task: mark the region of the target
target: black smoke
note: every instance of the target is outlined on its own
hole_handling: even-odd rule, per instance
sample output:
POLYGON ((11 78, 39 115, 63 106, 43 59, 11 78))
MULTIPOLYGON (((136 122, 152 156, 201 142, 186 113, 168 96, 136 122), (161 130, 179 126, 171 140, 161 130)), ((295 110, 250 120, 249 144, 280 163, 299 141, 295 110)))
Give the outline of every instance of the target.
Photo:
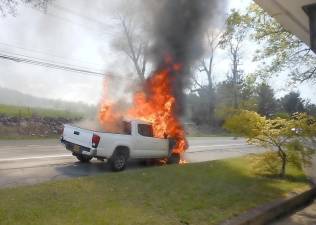
POLYGON ((171 56, 174 62, 182 65, 183 69, 179 72, 173 73, 172 86, 173 93, 176 98, 176 113, 180 115, 183 113, 184 105, 184 90, 190 82, 190 78, 192 73, 191 69, 198 59, 202 56, 204 52, 203 48, 204 44, 204 35, 211 25, 213 25, 218 22, 218 18, 223 18, 226 8, 226 0, 164 0, 154 1, 147 1, 148 6, 153 12, 152 30, 153 46, 151 52, 152 58, 158 71, 166 66, 165 63, 166 56, 171 56))

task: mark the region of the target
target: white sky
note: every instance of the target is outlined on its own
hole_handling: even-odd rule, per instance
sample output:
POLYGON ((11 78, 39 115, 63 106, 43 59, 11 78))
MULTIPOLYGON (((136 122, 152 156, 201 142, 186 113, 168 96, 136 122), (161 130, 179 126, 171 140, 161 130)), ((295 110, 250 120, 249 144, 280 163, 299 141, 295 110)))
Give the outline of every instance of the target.
MULTIPOLYGON (((114 51, 110 46, 111 39, 115 30, 112 11, 117 0, 107 1, 97 0, 92 6, 89 0, 72 0, 66 1, 56 0, 46 14, 34 9, 24 6, 19 8, 17 17, 8 16, 0 19, 0 53, 11 53, 49 60, 55 62, 85 67, 98 72, 118 71, 127 73, 131 70, 125 57, 121 54, 114 51)), ((102 92, 102 78, 77 73, 6 61, 0 59, 0 86, 18 90, 35 96, 73 101, 81 101, 96 105, 102 92)), ((229 69, 229 61, 223 60, 225 54, 221 53, 217 60, 217 74, 223 76, 229 69)), ((303 97, 312 99, 316 103, 315 91, 306 85, 300 88, 303 97)), ((250 0, 230 0, 229 8, 243 8, 249 4, 250 0)), ((278 90, 286 85, 284 79, 278 78, 272 82, 274 87, 278 90)), ((251 72, 257 66, 248 59, 244 68, 245 72, 251 72)), ((246 58, 248 54, 244 53, 246 58)))

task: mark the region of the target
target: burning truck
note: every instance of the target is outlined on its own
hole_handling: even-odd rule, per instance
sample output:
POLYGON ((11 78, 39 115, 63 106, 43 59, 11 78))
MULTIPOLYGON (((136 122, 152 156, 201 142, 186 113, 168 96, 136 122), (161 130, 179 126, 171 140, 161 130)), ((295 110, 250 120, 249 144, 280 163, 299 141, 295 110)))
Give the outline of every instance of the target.
POLYGON ((100 124, 105 132, 99 131, 93 131, 66 124, 60 141, 65 145, 66 149, 70 150, 81 162, 88 162, 94 157, 103 160, 107 158, 113 171, 120 171, 125 169, 128 160, 131 159, 151 160, 155 159, 167 163, 181 163, 185 161, 181 158, 182 154, 188 147, 188 145, 183 127, 175 112, 176 104, 176 99, 172 93, 171 85, 173 77, 180 73, 182 69, 181 64, 174 63, 170 57, 166 56, 163 69, 158 71, 145 81, 144 88, 134 94, 131 106, 124 110, 118 107, 116 103, 110 102, 106 91, 109 83, 105 82, 104 87, 105 92, 98 116, 100 124))
POLYGON ((81 161, 89 161, 92 157, 103 158, 108 158, 114 170, 124 169, 128 158, 166 158, 174 162, 181 162, 180 157, 188 148, 188 144, 183 126, 179 118, 184 112, 184 90, 190 83, 191 66, 203 55, 203 43, 204 33, 207 29, 212 16, 216 16, 224 1, 208 0, 174 0, 150 1, 144 3, 150 8, 155 8, 152 12, 152 43, 150 57, 154 69, 150 76, 141 84, 139 89, 133 93, 132 102, 127 108, 122 109, 108 96, 107 89, 109 84, 105 80, 104 95, 101 102, 98 117, 100 125, 107 133, 86 130, 68 125, 65 125, 62 141, 66 146, 81 161), (126 135, 131 135, 126 143, 126 139, 126 135), (120 133, 119 137, 112 133, 120 133))

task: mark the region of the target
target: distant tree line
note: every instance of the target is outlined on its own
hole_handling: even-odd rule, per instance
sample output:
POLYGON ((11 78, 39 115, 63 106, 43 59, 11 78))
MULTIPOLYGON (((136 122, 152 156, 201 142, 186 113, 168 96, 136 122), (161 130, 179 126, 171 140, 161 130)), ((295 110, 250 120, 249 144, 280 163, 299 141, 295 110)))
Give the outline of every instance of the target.
POLYGON ((309 115, 316 116, 316 105, 301 97, 299 92, 291 91, 283 97, 277 98, 274 90, 269 84, 269 78, 279 76, 281 73, 287 75, 291 84, 299 84, 305 82, 316 82, 316 57, 309 47, 292 34, 287 31, 256 4, 252 3, 245 12, 232 10, 227 19, 224 30, 216 35, 206 32, 206 41, 208 45, 207 53, 196 70, 197 75, 193 77, 193 81, 188 96, 188 117, 198 125, 209 124, 213 127, 221 127, 226 118, 232 115, 232 113, 242 109, 256 112, 262 116, 271 117, 289 117, 295 113, 306 113, 309 115), (215 84, 214 81, 214 59, 219 48, 226 50, 230 58, 231 64, 231 68, 228 72, 225 80, 215 84), (249 40, 257 44, 257 49, 253 56, 253 60, 258 66, 257 70, 252 74, 246 74, 242 69, 245 63, 244 56, 245 52, 249 52, 249 40), (203 82, 199 82, 198 77, 207 75, 203 82))
POLYGON ((226 118, 230 116, 235 110, 246 109, 244 110, 254 111, 261 115, 270 118, 276 117, 287 118, 297 112, 306 113, 309 115, 316 116, 316 105, 309 102, 301 97, 299 92, 291 92, 280 98, 277 98, 274 91, 270 85, 266 83, 255 83, 253 79, 248 77, 238 83, 238 90, 235 94, 234 81, 230 78, 217 84, 212 91, 212 98, 210 98, 208 94, 209 92, 208 87, 201 88, 193 93, 188 94, 187 98, 188 100, 188 114, 189 118, 198 125, 209 124, 213 127, 217 127, 220 128, 223 124, 226 118), (235 101, 236 94, 238 98, 237 103, 235 101))

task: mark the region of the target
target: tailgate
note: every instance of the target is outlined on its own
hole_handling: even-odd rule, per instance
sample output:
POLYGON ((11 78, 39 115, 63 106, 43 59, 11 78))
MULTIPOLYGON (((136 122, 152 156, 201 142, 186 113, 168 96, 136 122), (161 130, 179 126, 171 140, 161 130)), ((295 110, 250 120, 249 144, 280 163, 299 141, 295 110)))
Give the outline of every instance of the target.
POLYGON ((70 125, 64 125, 63 138, 64 140, 69 142, 75 144, 89 148, 93 147, 92 146, 92 139, 94 132, 89 130, 84 129, 70 125))

